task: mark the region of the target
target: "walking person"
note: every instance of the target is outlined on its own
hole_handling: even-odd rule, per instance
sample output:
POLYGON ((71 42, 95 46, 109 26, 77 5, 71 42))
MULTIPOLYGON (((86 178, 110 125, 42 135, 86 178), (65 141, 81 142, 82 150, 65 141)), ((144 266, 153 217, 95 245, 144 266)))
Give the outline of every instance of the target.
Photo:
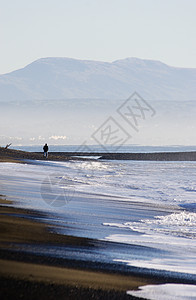
POLYGON ((43 148, 44 152, 44 157, 47 158, 48 158, 48 148, 49 150, 47 143, 46 143, 43 148))

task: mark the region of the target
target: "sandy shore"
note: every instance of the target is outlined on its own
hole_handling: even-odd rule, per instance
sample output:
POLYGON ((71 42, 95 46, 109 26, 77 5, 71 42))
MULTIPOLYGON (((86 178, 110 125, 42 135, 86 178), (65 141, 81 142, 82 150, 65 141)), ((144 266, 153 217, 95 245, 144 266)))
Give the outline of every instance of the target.
POLYGON ((0 251, 1 255, 0 264, 0 269, 2 286, 1 293, 1 299, 58 299, 76 299, 138 299, 133 297, 126 295, 126 291, 132 289, 136 289, 140 286, 152 283, 162 282, 161 280, 140 276, 136 276, 127 272, 118 270, 112 271, 108 267, 96 263, 96 266, 91 262, 72 261, 48 257, 37 254, 33 254, 25 253, 20 251, 20 244, 29 247, 32 245, 38 244, 43 246, 58 245, 65 247, 95 247, 97 241, 92 239, 83 238, 57 234, 50 231, 50 225, 40 221, 42 216, 38 212, 11 207, 5 197, 1 196, 1 212, 0 251))
MULTIPOLYGON (((25 160, 46 160, 46 158, 44 158, 43 153, 37 153, 22 151, 11 149, 7 149, 0 147, 0 162, 18 162, 22 163, 25 160)), ((70 157, 64 156, 63 158, 58 155, 56 155, 50 154, 47 160, 56 161, 60 160, 61 161, 66 161, 70 159, 70 157)))

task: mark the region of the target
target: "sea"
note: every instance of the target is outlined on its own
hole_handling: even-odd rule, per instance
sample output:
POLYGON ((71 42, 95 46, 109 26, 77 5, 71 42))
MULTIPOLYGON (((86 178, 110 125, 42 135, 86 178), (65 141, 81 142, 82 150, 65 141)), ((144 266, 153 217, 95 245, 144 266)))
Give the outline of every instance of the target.
MULTIPOLYGON (((52 152, 75 152, 79 151, 88 152, 100 152, 100 153, 108 152, 129 153, 135 153, 162 152, 177 152, 192 151, 196 151, 196 146, 194 145, 176 145, 154 146, 150 146, 134 144, 122 145, 117 148, 116 146, 109 145, 105 146, 99 145, 86 145, 85 142, 78 145, 49 145, 49 151, 52 152)), ((19 145, 15 146, 16 145, 9 147, 18 150, 28 151, 33 152, 42 152, 43 150, 43 145, 31 145, 25 146, 19 145)))
MULTIPOLYGON (((45 214, 43 221, 51 223, 53 230, 58 233, 90 238, 108 242, 119 246, 118 250, 112 249, 108 250, 101 247, 93 251, 65 251, 59 248, 47 249, 47 255, 59 257, 79 259, 114 263, 120 266, 125 265, 137 273, 156 274, 168 277, 196 283, 196 162, 182 161, 145 161, 115 160, 101 160, 98 156, 89 160, 79 161, 71 160, 66 162, 38 161, 27 164, 0 163, 0 172, 1 194, 5 195, 7 199, 12 200, 15 206, 37 210, 45 214)), ((160 285, 160 289, 156 286, 147 286, 139 291, 126 291, 131 295, 143 297, 147 299, 162 299, 155 296, 164 290, 165 299, 196 299, 196 293, 195 286, 191 284, 168 284, 160 285), (174 292, 178 290, 181 294, 176 296, 174 292)), ((132 145, 122 147, 119 152, 161 152, 184 151, 195 151, 196 146, 170 146, 158 147, 132 145)), ((51 152, 75 152, 78 146, 54 146, 49 146, 51 152)), ((42 147, 38 146, 15 147, 15 148, 28 151, 42 151, 42 147)), ((89 146, 92 152, 105 152, 98 146, 89 146)), ((46 249, 40 247, 39 253, 45 254, 46 249)), ((28 249, 24 247, 24 251, 37 251, 37 249, 28 249)), ((112 147, 108 150, 113 151, 112 147)))

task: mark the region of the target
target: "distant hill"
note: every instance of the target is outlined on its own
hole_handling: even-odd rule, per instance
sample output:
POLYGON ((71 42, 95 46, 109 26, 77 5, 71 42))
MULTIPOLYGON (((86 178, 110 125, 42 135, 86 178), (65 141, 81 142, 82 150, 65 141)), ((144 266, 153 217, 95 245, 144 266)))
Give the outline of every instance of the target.
POLYGON ((68 58, 42 58, 30 64, 23 68, 7 74, 0 75, 0 101, 33 100, 38 100, 78 98, 126 99, 136 90, 145 100, 173 100, 179 101, 196 100, 196 68, 180 68, 172 67, 158 61, 148 60, 144 60, 136 58, 129 58, 115 61, 111 63, 105 62, 72 59, 68 58))

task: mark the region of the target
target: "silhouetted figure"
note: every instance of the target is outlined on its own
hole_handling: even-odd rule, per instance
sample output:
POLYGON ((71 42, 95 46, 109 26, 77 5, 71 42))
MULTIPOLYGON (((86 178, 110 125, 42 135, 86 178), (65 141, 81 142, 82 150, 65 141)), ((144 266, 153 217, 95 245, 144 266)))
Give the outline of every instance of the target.
POLYGON ((49 150, 47 143, 46 143, 43 148, 44 152, 44 157, 48 158, 48 148, 49 150))

